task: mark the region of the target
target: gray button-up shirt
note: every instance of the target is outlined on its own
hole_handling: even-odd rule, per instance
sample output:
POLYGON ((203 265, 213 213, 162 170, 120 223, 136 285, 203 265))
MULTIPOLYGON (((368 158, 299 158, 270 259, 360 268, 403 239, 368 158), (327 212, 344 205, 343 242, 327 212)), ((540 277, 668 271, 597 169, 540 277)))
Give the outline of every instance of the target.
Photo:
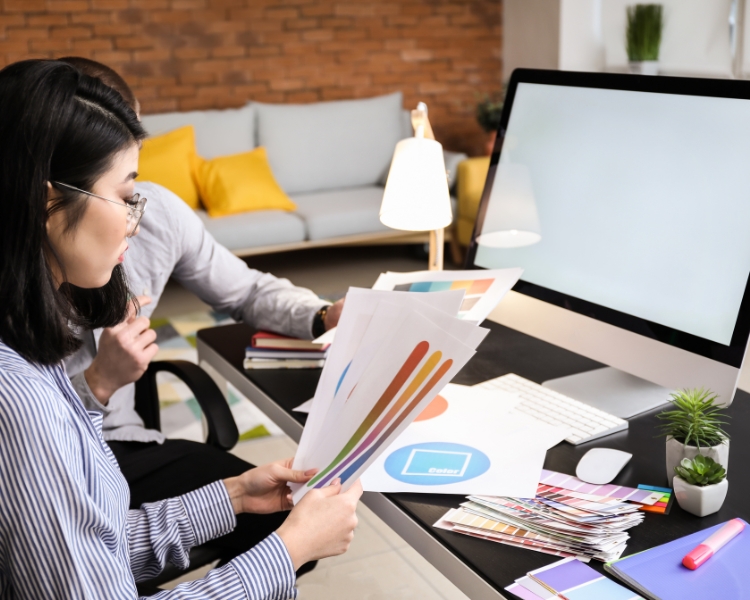
MULTIPOLYGON (((290 282, 249 268, 244 262, 214 240, 195 213, 177 196, 163 187, 153 183, 136 183, 135 191, 148 199, 147 209, 141 222, 139 234, 130 240, 124 263, 132 292, 137 295, 149 295, 153 302, 143 308, 141 314, 148 317, 153 313, 170 275, 217 311, 228 314, 257 328, 308 339, 312 336, 313 315, 326 303, 309 290, 293 286, 290 282)), ((99 403, 89 388, 83 373, 95 358, 101 329, 83 334, 84 345, 66 361, 66 368, 74 387, 87 409, 104 413, 103 436, 107 440, 150 442, 163 442, 165 438, 160 432, 146 429, 134 406, 134 384, 127 385, 113 394, 106 407, 99 403)))

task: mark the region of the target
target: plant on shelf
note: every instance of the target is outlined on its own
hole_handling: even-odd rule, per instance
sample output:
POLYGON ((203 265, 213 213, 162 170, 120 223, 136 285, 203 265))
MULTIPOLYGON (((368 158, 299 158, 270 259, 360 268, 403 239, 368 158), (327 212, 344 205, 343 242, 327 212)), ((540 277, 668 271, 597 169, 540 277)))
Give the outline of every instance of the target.
POLYGON ((685 458, 693 458, 698 455, 710 456, 726 469, 728 465, 729 435, 722 427, 728 423, 728 418, 723 407, 717 404, 718 397, 712 391, 700 388, 685 390, 680 390, 671 394, 670 400, 672 407, 657 416, 663 422, 660 426, 660 435, 666 437, 666 456, 667 476, 671 478, 675 468, 685 458))
POLYGON ((676 475, 682 479, 688 484, 702 487, 717 484, 726 478, 726 471, 724 467, 709 457, 698 455, 693 459, 684 458, 681 462, 674 470, 676 475))
POLYGON ((494 98, 486 94, 477 104, 476 109, 476 119, 480 126, 488 135, 487 145, 485 150, 486 154, 491 154, 494 144, 496 133, 499 126, 503 108, 504 100, 502 94, 494 98))
POLYGON ((658 69, 658 61, 663 28, 664 24, 663 15, 663 6, 658 4, 636 4, 627 8, 626 49, 632 72, 642 74, 656 74, 658 69))
POLYGON ((726 497, 728 486, 725 468, 710 457, 698 455, 691 459, 685 458, 674 469, 675 476, 673 480, 673 485, 677 502, 684 510, 700 517, 717 512, 721 507, 726 497))
POLYGON ((501 97, 493 98, 486 94, 481 101, 477 103, 476 112, 476 118, 479 124, 485 132, 489 133, 496 132, 500 122, 504 101, 501 97))

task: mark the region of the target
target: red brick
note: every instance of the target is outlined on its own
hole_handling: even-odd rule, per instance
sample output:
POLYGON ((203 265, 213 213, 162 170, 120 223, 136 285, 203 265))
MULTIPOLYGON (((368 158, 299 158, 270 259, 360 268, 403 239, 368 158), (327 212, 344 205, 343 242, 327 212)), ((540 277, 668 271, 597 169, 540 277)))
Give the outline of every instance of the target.
POLYGON ((119 37, 115 39, 115 47, 118 49, 144 49, 153 48, 154 40, 138 36, 128 36, 126 37, 119 37))
POLYGON ((49 39, 35 39, 30 40, 29 47, 32 52, 44 52, 51 51, 59 54, 71 49, 71 40, 63 40, 57 39, 53 40, 49 39))
POLYGON ((21 12, 28 13, 45 11, 46 7, 46 0, 4 0, 2 7, 3 12, 21 12))
POLYGON ((112 14, 103 12, 87 12, 85 13, 72 13, 70 16, 71 23, 76 24, 106 24, 112 22, 112 14))
POLYGON ((51 12, 83 12, 89 9, 89 4, 88 0, 48 0, 46 8, 51 12))
POLYGON ((328 41, 332 40, 334 36, 334 32, 330 30, 320 29, 315 30, 305 31, 302 35, 302 39, 306 41, 313 41, 315 42, 328 41))
POLYGON ((8 41, 23 40, 23 41, 35 39, 47 39, 49 35, 47 28, 32 28, 24 27, 20 28, 12 27, 6 29, 6 34, 5 36, 8 41))
POLYGON ((112 50, 112 42, 108 39, 78 39, 72 41, 72 50, 77 51, 112 50))
POLYGON ((334 11, 337 16, 369 16, 374 14, 374 3, 367 3, 344 2, 337 4, 334 11))
POLYGON ((189 11, 202 9, 207 8, 207 4, 206 0, 171 0, 171 10, 178 11, 189 11))
MULTIPOLYGON (((60 25, 67 25, 69 21, 69 16, 66 14, 39 14, 41 15, 29 14, 27 22, 30 27, 60 25)), ((0 24, 13 25, 24 25, 24 17, 21 15, 14 15, 9 18, 15 18, 20 20, 20 23, 16 23, 12 22, 4 23, 0 20, 0 24)))
POLYGON ((93 33, 91 27, 52 27, 49 32, 49 36, 53 38, 64 39, 86 39, 91 38, 93 33))
POLYGON ((114 10, 125 9, 129 8, 130 4, 129 0, 91 0, 91 8, 97 10, 114 10))
POLYGON ((222 58, 232 58, 241 57, 245 56, 246 51, 244 47, 238 46, 221 46, 223 47, 214 48, 211 52, 211 57, 222 58))
POLYGON ((292 9, 282 8, 280 9, 268 9, 264 10, 263 15, 263 19, 275 20, 295 19, 299 17, 299 11, 296 9, 292 9))

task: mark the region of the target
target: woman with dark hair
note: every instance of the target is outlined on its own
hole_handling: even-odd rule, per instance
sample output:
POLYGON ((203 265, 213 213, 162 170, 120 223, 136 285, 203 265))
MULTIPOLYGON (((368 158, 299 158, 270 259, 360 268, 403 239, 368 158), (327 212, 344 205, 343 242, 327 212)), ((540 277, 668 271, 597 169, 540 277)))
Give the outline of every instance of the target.
MULTIPOLYGON (((291 508, 287 482, 305 482, 310 476, 277 462, 198 489, 188 494, 128 511, 128 488, 101 433, 101 413, 87 413, 65 373, 61 360, 79 346, 76 330, 116 325, 126 316, 130 297, 121 265, 130 237, 136 234, 147 201, 133 194, 139 142, 146 135, 131 108, 111 88, 59 61, 31 61, 12 64, 0 72, 0 296, 3 300, 0 339, 0 598, 136 598, 135 581, 155 576, 168 561, 185 568, 190 547, 231 531, 240 512, 268 513, 291 508)), ((309 493, 274 534, 205 578, 158 594, 158 598, 294 598, 294 571, 305 562, 346 551, 356 524, 355 510, 361 487, 340 494, 339 485, 309 493)))

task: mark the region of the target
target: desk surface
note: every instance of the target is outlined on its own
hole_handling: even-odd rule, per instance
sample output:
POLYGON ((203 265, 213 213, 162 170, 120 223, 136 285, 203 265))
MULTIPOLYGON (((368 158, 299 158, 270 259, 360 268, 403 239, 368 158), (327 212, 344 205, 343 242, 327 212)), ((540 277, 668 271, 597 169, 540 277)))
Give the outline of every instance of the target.
MULTIPOLYGON (((433 528, 432 524, 449 508, 458 506, 464 497, 433 494, 387 494, 386 497, 495 589, 499 591, 527 572, 560 559, 526 549, 520 549, 433 528)), ((720 513, 700 519, 684 512, 675 504, 669 515, 647 514, 643 523, 631 530, 626 555, 635 553, 736 517, 750 521, 750 477, 744 465, 750 464, 750 437, 741 434, 750 432, 750 395, 739 390, 729 411, 731 422, 727 430, 732 437, 730 459, 734 469, 729 472, 729 494, 720 513)), ((455 383, 470 385, 512 372, 537 382, 590 370, 602 366, 594 361, 487 320, 483 325, 491 330, 475 356, 454 379, 455 383)), ((655 437, 658 409, 630 420, 629 430, 577 446, 562 443, 548 451, 545 468, 572 474, 580 457, 592 447, 610 447, 631 452, 634 456, 613 483, 635 487, 640 483, 661 486, 668 485, 665 470, 665 439, 655 437)), ((245 325, 238 324, 198 331, 199 342, 208 346, 240 372, 298 422, 304 424, 306 414, 292 412, 293 408, 313 397, 321 370, 276 370, 243 372, 242 361, 253 330, 245 325)), ((603 572, 601 563, 592 560, 591 565, 603 572)))

